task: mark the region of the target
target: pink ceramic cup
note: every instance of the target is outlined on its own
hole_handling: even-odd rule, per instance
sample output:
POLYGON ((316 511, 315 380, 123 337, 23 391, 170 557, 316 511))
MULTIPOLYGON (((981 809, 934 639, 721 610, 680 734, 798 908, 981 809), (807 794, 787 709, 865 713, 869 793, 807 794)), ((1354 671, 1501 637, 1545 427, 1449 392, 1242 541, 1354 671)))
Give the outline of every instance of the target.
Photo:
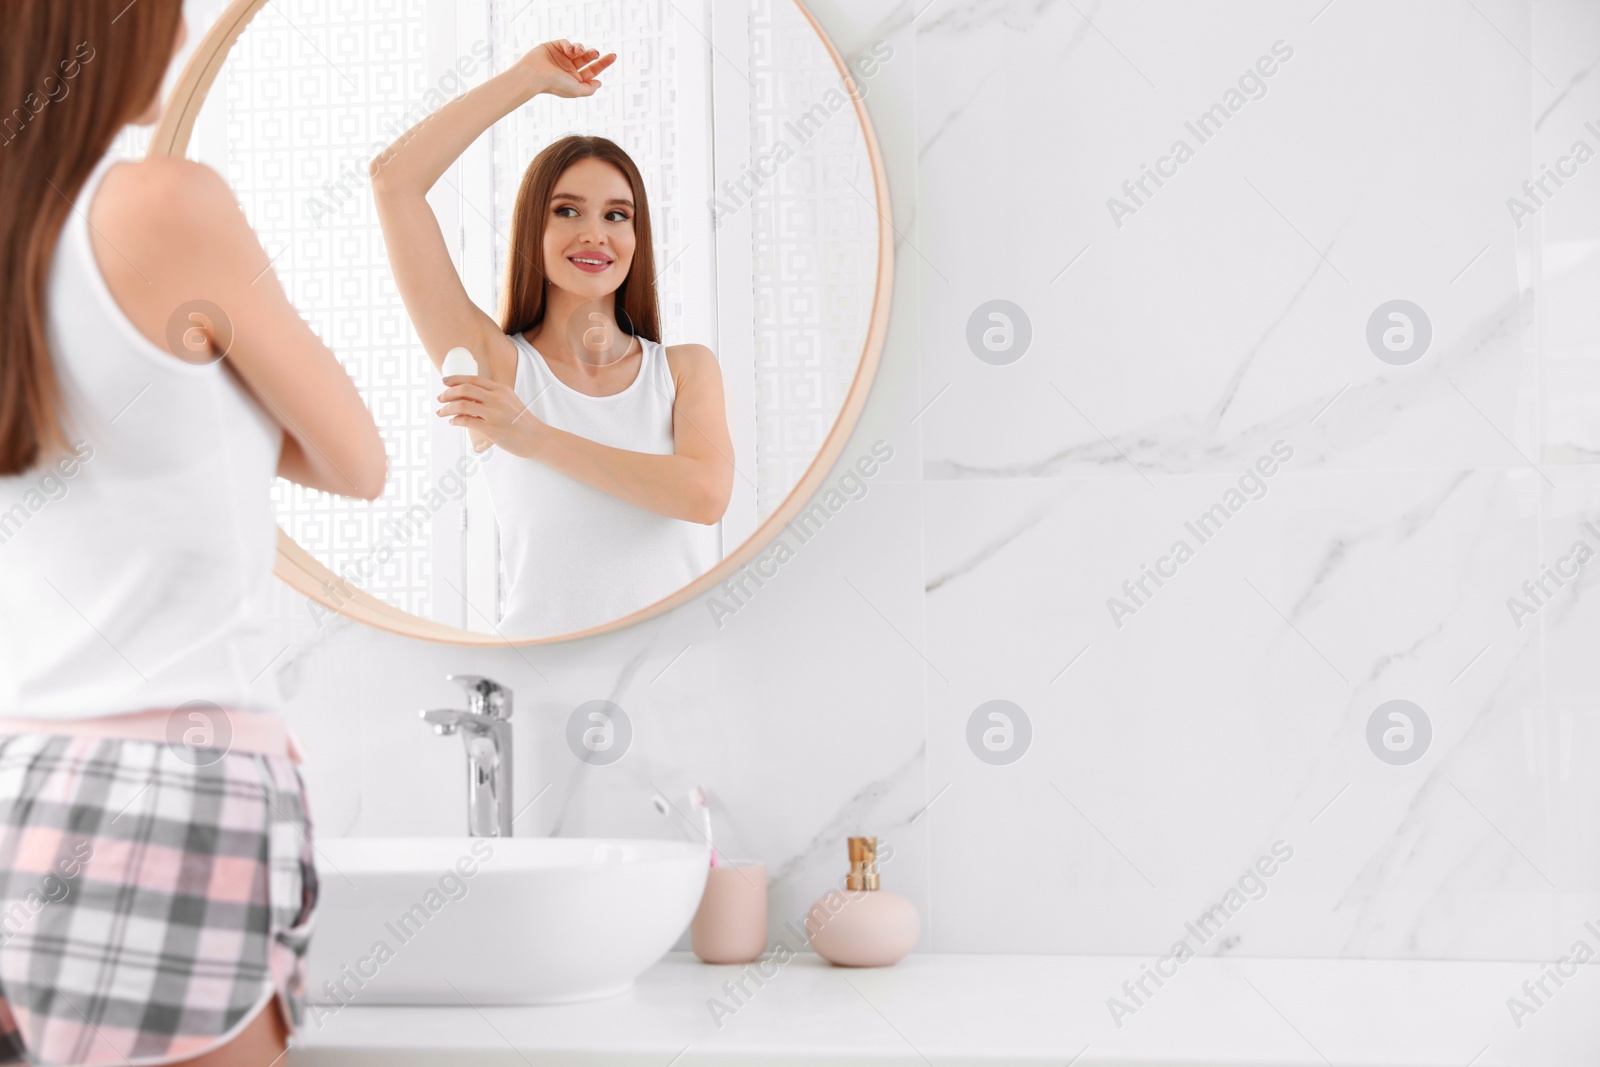
POLYGON ((734 964, 751 962, 759 958, 766 948, 767 928, 767 881, 764 863, 754 861, 726 860, 722 865, 710 868, 703 896, 690 928, 692 950, 704 962, 710 964, 734 964))

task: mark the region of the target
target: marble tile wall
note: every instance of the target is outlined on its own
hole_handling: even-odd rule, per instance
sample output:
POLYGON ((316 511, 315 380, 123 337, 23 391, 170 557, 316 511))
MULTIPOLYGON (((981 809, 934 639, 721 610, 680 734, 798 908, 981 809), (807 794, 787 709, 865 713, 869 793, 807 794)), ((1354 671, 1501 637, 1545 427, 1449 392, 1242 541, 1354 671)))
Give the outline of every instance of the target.
POLYGON ((279 686, 313 755, 305 770, 321 835, 461 834, 465 811, 460 742, 431 735, 416 711, 460 702, 449 672, 485 672, 516 688, 519 835, 675 836, 649 799, 700 784, 711 794, 722 852, 768 864, 772 923, 796 918, 845 871, 844 836, 874 832, 887 844, 882 881, 922 908, 922 951, 1160 954, 1219 902, 1226 916, 1201 952, 1258 955, 1505 959, 1553 956, 1600 905, 1600 312, 1600 162, 1575 158, 1600 149, 1600 6, 1585 0, 1006 3, 995 0, 829 0, 811 6, 845 55, 893 44, 868 101, 890 174, 897 242, 896 292, 881 374, 839 469, 882 441, 894 456, 795 558, 720 628, 702 603, 615 635, 551 647, 481 652, 417 643, 316 616, 302 599, 280 590, 278 656, 260 684, 279 686), (599 697, 626 708, 636 732, 628 757, 606 768, 579 765, 562 739, 572 709, 599 697), (1369 342, 1369 320, 1397 299, 1422 309, 1430 339, 1397 352, 1369 342), (1389 701, 1410 701, 1410 748, 1384 746, 1389 701), (1560 166, 1570 175, 1532 199, 1521 184, 1560 166))

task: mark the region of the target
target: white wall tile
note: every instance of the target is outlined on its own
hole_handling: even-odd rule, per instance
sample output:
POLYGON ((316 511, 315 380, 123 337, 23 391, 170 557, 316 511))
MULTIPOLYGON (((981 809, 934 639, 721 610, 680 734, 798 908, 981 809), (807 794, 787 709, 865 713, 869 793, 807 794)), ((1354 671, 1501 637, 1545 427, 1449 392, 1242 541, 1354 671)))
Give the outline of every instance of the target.
MULTIPOLYGON (((1519 629, 1505 604, 1600 518, 1593 465, 1531 467, 1547 446, 1582 461, 1600 400, 1581 367, 1552 392, 1538 289, 1551 265, 1590 262, 1600 202, 1600 162, 1567 186, 1534 226, 1514 231, 1505 204, 1523 178, 1596 119, 1600 34, 1592 4, 1569 1, 1028 4, 983 0, 811 6, 846 54, 886 40, 896 51, 867 96, 892 184, 897 270, 890 331, 876 385, 842 464, 887 441, 895 456, 844 509, 718 624, 706 600, 619 634, 551 647, 474 653, 312 620, 285 591, 284 653, 262 682, 281 686, 313 755, 306 769, 322 834, 462 834, 465 803, 459 742, 433 736, 416 711, 460 701, 445 674, 476 670, 515 687, 519 805, 549 787, 517 822, 519 834, 677 835, 648 800, 706 787, 724 852, 768 863, 773 924, 796 917, 844 872, 844 837, 875 832, 894 849, 882 878, 923 910, 925 951, 1162 953, 1277 840, 1295 850, 1203 951, 1258 955, 1543 958, 1600 905, 1600 796, 1590 775, 1597 749, 1595 562, 1519 629), (1120 229, 1104 203, 1280 39, 1295 55, 1120 229), (583 767, 564 746, 565 717, 595 697, 623 705, 637 728, 633 751, 613 767, 583 767), (1379 362, 1364 341, 1372 309, 1395 296, 1421 303, 1437 331, 1428 355, 1408 367, 1379 362), (1366 721, 1378 704, 1401 696, 1427 710, 1435 736, 1417 763, 1391 767, 1367 748, 1366 721), (1026 757, 1006 767, 980 762, 965 740, 972 710, 994 698, 1022 705, 1035 731, 1026 757), (994 298, 1023 306, 1034 328, 1031 350, 1006 367, 979 361, 965 340, 970 315, 994 298), (1280 438, 1295 456, 1204 545, 1184 528, 1280 438), (1185 535, 1196 555, 1118 628, 1105 601, 1185 535)), ((1551 328, 1568 369, 1597 355, 1571 282, 1551 328)))

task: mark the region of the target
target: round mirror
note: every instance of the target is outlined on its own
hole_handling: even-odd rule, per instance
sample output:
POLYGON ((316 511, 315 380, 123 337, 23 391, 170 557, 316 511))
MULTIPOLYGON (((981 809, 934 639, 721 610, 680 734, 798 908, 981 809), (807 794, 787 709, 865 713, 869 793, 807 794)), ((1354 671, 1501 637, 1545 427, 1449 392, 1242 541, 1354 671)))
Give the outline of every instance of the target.
POLYGON ((886 329, 893 254, 885 174, 863 102, 894 52, 884 41, 841 57, 798 0, 599 0, 548 5, 518 0, 352 0, 339 4, 237 0, 220 17, 182 75, 149 151, 199 158, 227 176, 291 299, 359 386, 388 443, 389 483, 377 502, 348 500, 280 481, 275 496, 281 532, 278 574, 326 612, 413 636, 461 644, 540 643, 603 632, 653 616, 712 590, 773 540, 821 486, 865 403, 886 329), (544 41, 567 39, 617 56, 589 97, 533 96, 469 143, 426 195, 465 294, 517 344, 515 379, 523 410, 558 427, 568 409, 588 460, 566 464, 488 444, 439 414, 444 381, 415 329, 379 219, 368 164, 464 92, 509 69, 544 41), (518 194, 537 156, 571 134, 606 140, 632 165, 589 157, 569 167, 601 166, 629 197, 628 227, 649 229, 626 275, 580 283, 557 266, 537 272, 546 286, 589 286, 587 305, 623 307, 622 292, 653 294, 656 322, 618 321, 623 333, 605 350, 638 366, 630 375, 573 375, 560 327, 506 329, 517 265, 546 232, 518 213, 518 194), (731 488, 693 509, 666 499, 665 480, 627 487, 615 472, 638 456, 674 455, 674 430, 694 422, 731 474, 731 488), (701 345, 721 402, 689 409, 682 375, 701 345))

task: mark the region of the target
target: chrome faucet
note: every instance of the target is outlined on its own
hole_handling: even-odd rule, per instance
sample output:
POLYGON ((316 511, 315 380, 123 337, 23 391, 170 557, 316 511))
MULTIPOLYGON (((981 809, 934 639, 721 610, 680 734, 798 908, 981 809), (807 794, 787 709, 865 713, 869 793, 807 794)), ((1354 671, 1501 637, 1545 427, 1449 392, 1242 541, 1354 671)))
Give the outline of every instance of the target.
POLYGON ((423 710, 420 717, 433 725, 435 734, 446 736, 460 732, 466 750, 468 778, 468 834, 477 837, 512 837, 513 784, 511 732, 512 690, 484 677, 473 675, 449 675, 447 679, 462 684, 467 693, 468 710, 423 710))

